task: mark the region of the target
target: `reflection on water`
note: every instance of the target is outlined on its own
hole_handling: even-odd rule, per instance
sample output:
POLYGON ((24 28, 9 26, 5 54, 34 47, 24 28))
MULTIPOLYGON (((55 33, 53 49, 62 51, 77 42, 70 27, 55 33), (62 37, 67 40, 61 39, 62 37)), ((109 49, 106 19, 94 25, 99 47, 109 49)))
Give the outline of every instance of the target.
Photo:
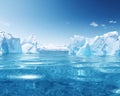
POLYGON ((51 51, 43 51, 38 54, 13 54, 5 55, 0 57, 0 96, 120 96, 120 58, 118 57, 74 57, 67 55, 67 52, 61 51, 62 52, 56 51, 57 52, 51 51))
POLYGON ((15 76, 13 75, 8 77, 11 79, 30 79, 28 80, 37 79, 41 79, 42 77, 43 76, 35 75, 25 75, 15 76))

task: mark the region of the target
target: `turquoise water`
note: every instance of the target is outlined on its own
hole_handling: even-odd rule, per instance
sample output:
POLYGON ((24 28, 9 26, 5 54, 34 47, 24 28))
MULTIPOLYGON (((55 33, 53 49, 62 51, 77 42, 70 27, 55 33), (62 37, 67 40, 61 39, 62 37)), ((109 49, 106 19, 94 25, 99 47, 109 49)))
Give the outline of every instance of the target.
POLYGON ((42 51, 38 54, 13 54, 5 55, 0 57, 0 96, 120 96, 120 58, 118 57, 75 57, 69 56, 67 52, 63 51, 42 51))

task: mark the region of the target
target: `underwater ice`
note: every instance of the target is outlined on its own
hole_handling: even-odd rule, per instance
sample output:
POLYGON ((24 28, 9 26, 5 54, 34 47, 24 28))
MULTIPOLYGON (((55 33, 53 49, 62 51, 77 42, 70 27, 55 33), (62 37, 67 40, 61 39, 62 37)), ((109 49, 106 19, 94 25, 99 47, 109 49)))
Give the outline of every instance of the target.
POLYGON ((70 56, 71 55, 82 56, 93 56, 91 55, 100 56, 119 56, 120 54, 120 36, 119 36, 117 31, 112 31, 114 32, 109 32, 100 36, 97 36, 92 38, 88 38, 81 36, 77 35, 73 35, 75 36, 71 38, 71 42, 68 47, 69 51, 70 56))
POLYGON ((10 33, 0 32, 0 53, 1 55, 11 53, 33 53, 37 52, 37 42, 34 37, 35 36, 30 36, 29 38, 25 40, 21 43, 20 42, 20 38, 13 37, 10 33))

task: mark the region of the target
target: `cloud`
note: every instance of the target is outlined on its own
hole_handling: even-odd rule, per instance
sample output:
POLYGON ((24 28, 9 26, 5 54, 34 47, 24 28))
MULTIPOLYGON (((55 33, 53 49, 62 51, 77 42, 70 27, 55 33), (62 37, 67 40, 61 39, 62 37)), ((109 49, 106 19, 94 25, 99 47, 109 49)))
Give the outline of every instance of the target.
POLYGON ((118 22, 117 21, 111 20, 109 22, 110 24, 114 24, 118 22))
POLYGON ((90 25, 91 26, 96 27, 100 26, 95 22, 92 22, 90 25))
POLYGON ((100 27, 104 29, 107 29, 108 28, 106 24, 100 24, 100 27))
POLYGON ((101 24, 102 28, 103 27, 107 26, 105 24, 101 24))

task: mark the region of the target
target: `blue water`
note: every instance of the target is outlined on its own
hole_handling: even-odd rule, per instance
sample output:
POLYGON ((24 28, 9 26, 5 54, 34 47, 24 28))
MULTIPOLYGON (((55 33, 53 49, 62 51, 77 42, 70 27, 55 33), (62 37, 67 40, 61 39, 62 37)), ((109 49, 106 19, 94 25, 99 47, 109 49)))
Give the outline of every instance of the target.
POLYGON ((0 57, 0 96, 120 96, 120 58, 118 57, 75 57, 69 56, 67 52, 63 51, 42 51, 38 54, 13 54, 5 55, 0 57))

